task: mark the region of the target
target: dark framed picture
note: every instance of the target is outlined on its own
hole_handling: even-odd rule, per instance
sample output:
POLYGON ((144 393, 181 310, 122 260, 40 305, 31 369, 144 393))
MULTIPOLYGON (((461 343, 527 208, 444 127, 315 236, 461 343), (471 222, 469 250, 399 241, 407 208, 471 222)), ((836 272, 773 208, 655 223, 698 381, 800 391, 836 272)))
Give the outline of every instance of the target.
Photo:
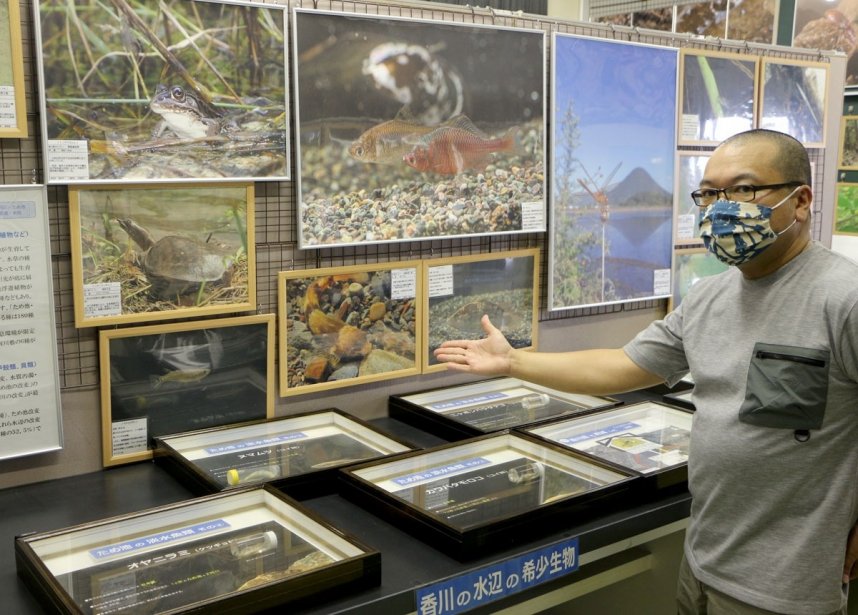
POLYGON ((52 531, 26 534, 15 538, 15 550, 18 573, 42 605, 50 612, 72 615, 95 613, 254 613, 286 608, 288 603, 334 591, 375 586, 380 583, 381 554, 334 527, 297 502, 268 486, 241 489, 52 531))
POLYGON ((156 184, 145 185, 70 187, 69 196, 76 326, 80 327, 148 321, 190 316, 200 316, 251 310, 256 306, 255 242, 254 237, 254 187, 253 183, 206 185, 156 184))
POLYGON ((679 151, 676 155, 676 187, 674 195, 674 243, 685 245, 702 245, 703 241, 699 236, 699 225, 704 209, 697 206, 691 197, 691 192, 699 188, 708 160, 711 155, 709 152, 695 152, 679 151))
POLYGON ((539 249, 530 249, 428 260, 424 262, 423 270, 425 294, 424 346, 423 373, 446 370, 446 366, 435 359, 433 352, 444 341, 454 339, 479 339, 485 336, 481 324, 481 318, 485 313, 514 348, 533 349, 537 348, 539 296, 539 249))
POLYGON ((858 170, 858 116, 854 115, 844 115, 841 120, 840 149, 838 163, 838 168, 844 170, 858 170))
POLYGON ((108 466, 152 458, 153 437, 273 417, 275 396, 274 353, 274 314, 258 315, 116 329, 101 329, 99 337, 103 456, 104 465, 108 466))
POLYGON ((825 146, 827 93, 827 84, 829 68, 826 63, 794 60, 763 58, 761 68, 761 98, 759 127, 787 133, 809 148, 821 148, 825 146))
POLYGON ((105 4, 97 0, 35 0, 36 26, 46 184, 98 182, 272 180, 289 179, 290 160, 287 57, 286 7, 273 4, 195 0, 167 0, 153 4, 146 0, 122 0, 105 4))
POLYGON ((549 243, 548 307, 552 310, 619 303, 669 296, 673 230, 674 157, 676 133, 677 49, 555 33, 553 39, 552 156, 552 219, 549 243))
POLYGON ((721 273, 729 269, 729 266, 721 262, 707 249, 703 246, 695 248, 676 249, 674 259, 673 294, 669 303, 670 310, 678 307, 693 285, 703 278, 721 273))
POLYGON ((759 58, 753 56, 707 50, 683 48, 680 57, 680 107, 678 145, 716 145, 728 137, 754 127, 758 85, 757 81, 759 58))
POLYGON ((296 108, 299 217, 299 246, 303 248, 543 231, 546 227, 544 171, 545 125, 545 35, 544 31, 296 9, 292 20, 296 108))
POLYGON ((23 49, 19 0, 0 0, 0 138, 26 138, 28 134, 26 111, 26 96, 23 63, 23 49))
POLYGON ((402 262, 279 272, 278 276, 280 396, 287 396, 413 375, 420 373, 423 319, 421 261, 402 262))
POLYGON ((807 49, 837 50, 846 55, 847 61, 845 85, 847 90, 853 90, 858 84, 858 60, 854 57, 858 41, 858 34, 854 21, 855 16, 848 5, 820 0, 796 0, 792 33, 792 46, 807 49))

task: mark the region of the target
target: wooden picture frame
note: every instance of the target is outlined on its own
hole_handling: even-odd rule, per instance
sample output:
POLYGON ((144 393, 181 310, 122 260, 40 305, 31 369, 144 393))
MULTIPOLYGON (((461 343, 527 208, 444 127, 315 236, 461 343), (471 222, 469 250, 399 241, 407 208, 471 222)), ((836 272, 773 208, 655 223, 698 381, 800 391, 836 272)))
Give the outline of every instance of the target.
POLYGON ((699 234, 699 224, 705 209, 697 206, 689 194, 698 188, 711 152, 698 151, 692 152, 679 150, 676 154, 676 183, 674 193, 674 233, 673 237, 674 245, 692 245, 703 246, 703 241, 699 234))
POLYGON ((100 330, 99 343, 103 457, 104 466, 109 466, 150 459, 153 437, 273 417, 275 400, 274 335, 276 318, 272 313, 240 317, 100 330))
POLYGON ((423 319, 421 261, 398 262, 280 272, 278 276, 280 393, 282 397, 420 374, 423 319))
POLYGON ((837 192, 836 196, 834 216, 833 231, 833 235, 841 235, 858 236, 858 184, 853 183, 837 182, 836 187, 837 192))
POLYGON ((838 168, 842 170, 858 170, 858 115, 845 115, 841 118, 840 137, 840 144, 838 160, 838 168))
POLYGON ((732 135, 754 128, 758 89, 759 58, 755 56, 699 49, 684 48, 680 51, 679 72, 679 124, 677 133, 679 145, 716 145, 732 135))
POLYGON ((287 6, 239 1, 171 0, 154 4, 145 0, 125 0, 107 5, 97 0, 34 0, 41 120, 46 184, 160 181, 245 181, 290 179, 289 82, 287 59, 287 6))
POLYGON ((720 262, 707 248, 702 247, 676 249, 674 255, 673 293, 668 303, 668 311, 671 311, 679 306, 690 289, 699 279, 720 273, 729 269, 729 265, 720 262))
POLYGON ((0 138, 28 138, 28 129, 26 111, 26 98, 23 62, 23 49, 19 0, 0 0, 0 138))
POLYGON ((545 142, 545 79, 546 33, 542 30, 295 8, 292 17, 296 123, 296 174, 299 247, 303 249, 461 237, 546 231, 545 142))
POLYGON ((827 63, 784 59, 763 58, 760 67, 760 98, 758 127, 785 132, 800 141, 806 148, 824 148, 827 123, 827 112, 829 67, 827 63))
POLYGON ((77 327, 118 324, 248 311, 256 308, 254 183, 226 183, 217 185, 155 184, 111 186, 70 186, 69 193, 75 323, 77 327))
POLYGON ((498 327, 513 347, 524 349, 536 349, 538 336, 540 255, 538 248, 460 256, 423 261, 423 286, 426 290, 423 297, 424 312, 422 373, 431 373, 446 370, 446 366, 434 358, 433 351, 444 341, 452 339, 481 339, 484 335, 480 321, 483 314, 488 314, 494 326, 498 327))

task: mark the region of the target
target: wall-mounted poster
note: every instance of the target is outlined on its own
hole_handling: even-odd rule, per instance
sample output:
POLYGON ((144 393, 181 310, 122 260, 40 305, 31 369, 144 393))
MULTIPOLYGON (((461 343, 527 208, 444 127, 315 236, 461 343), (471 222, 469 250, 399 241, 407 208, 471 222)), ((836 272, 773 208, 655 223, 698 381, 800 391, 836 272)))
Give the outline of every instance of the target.
POLYGON ((278 278, 280 396, 287 396, 413 375, 420 372, 423 318, 422 303, 422 282, 419 260, 392 263, 280 272, 278 278))
POLYGON ((552 217, 550 242, 549 309, 555 310, 669 296, 673 230, 674 157, 676 129, 677 50, 667 48, 555 33, 553 42, 552 177, 552 217))
POLYGON ((843 235, 858 235, 858 184, 850 183, 837 183, 837 196, 834 220, 834 234, 843 235))
POLYGON ((47 199, 44 186, 26 185, 0 185, 0 307, 0 362, 2 374, 0 381, 0 460, 57 450, 62 447, 63 435, 62 430, 60 384, 58 371, 54 302, 47 199))
POLYGON ((711 153, 687 152, 677 152, 676 159, 676 189, 674 195, 674 244, 697 244, 702 245, 702 240, 699 236, 699 225, 705 208, 698 207, 691 197, 690 193, 699 188, 708 161, 711 153))
POLYGON ((823 148, 825 143, 828 65, 818 62, 792 61, 780 58, 776 59, 763 58, 761 72, 761 98, 759 127, 776 130, 790 134, 808 148, 823 148))
POLYGON ((754 127, 757 89, 758 58, 753 56, 686 48, 681 51, 680 70, 680 90, 679 145, 716 145, 728 137, 754 127))
POLYGON ((293 17, 294 66, 297 125, 299 244, 301 248, 478 235, 544 231, 546 226, 544 185, 545 33, 540 31, 295 9, 293 17))
POLYGON ((842 116, 841 127, 838 167, 843 170, 858 170, 858 115, 842 116))
POLYGON ((479 339, 485 336, 481 323, 482 315, 488 315, 493 325, 499 329, 514 348, 534 349, 537 345, 539 294, 539 249, 530 249, 496 253, 486 253, 475 256, 462 256, 424 261, 424 286, 426 290, 424 304, 426 311, 424 340, 427 340, 423 364, 423 373, 446 370, 446 366, 435 359, 433 352, 444 341, 454 339, 479 339))
POLYGON ((256 304, 255 281, 254 192, 252 183, 239 184, 197 185, 159 184, 86 187, 72 186, 69 191, 75 318, 78 327, 158 320, 189 316, 200 316, 255 309, 256 304))
POLYGON ((286 51, 286 11, 284 6, 197 0, 116 0, 106 3, 99 0, 35 0, 43 143, 47 183, 132 182, 146 180, 273 180, 289 178, 289 126, 286 51))
POLYGON ((677 5, 675 32, 680 33, 688 33, 719 38, 726 38, 728 0, 715 0, 677 5))
POLYGON ((776 43, 776 15, 778 11, 778 3, 771 0, 729 0, 726 37, 733 40, 771 44, 776 43))
POLYGON ((703 278, 720 273, 727 270, 729 266, 723 263, 704 247, 699 248, 677 249, 674 258, 673 292, 669 308, 674 309, 679 306, 693 285, 703 278))
POLYGON ((275 393, 274 384, 274 314, 249 316, 115 329, 101 329, 99 340, 102 421, 103 463, 107 466, 152 458, 153 439, 158 436, 273 417, 275 393))
POLYGON ((20 9, 18 0, 0 0, 0 138, 25 138, 29 135, 26 118, 25 90, 20 9))
POLYGON ((845 54, 847 58, 846 78, 845 83, 847 89, 858 86, 858 60, 854 57, 858 42, 858 29, 856 29, 855 20, 858 16, 858 7, 846 1, 828 0, 796 0, 792 34, 792 46, 809 49, 836 50, 845 54))

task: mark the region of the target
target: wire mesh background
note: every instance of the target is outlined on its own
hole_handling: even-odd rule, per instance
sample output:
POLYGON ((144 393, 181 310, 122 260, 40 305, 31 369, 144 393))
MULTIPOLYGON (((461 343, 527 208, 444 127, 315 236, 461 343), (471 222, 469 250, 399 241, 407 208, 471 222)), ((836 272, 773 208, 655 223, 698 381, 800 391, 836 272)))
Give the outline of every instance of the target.
MULTIPOLYGON (((255 183, 257 313, 277 313, 277 272, 286 270, 445 257, 536 247, 540 249, 542 263, 540 285, 541 306, 540 320, 564 319, 665 306, 666 300, 650 300, 575 309, 551 311, 546 309, 549 232, 420 241, 306 250, 298 250, 296 214, 296 188, 294 182, 269 181, 255 183)), ((401 2, 328 2, 304 0, 288 3, 290 7, 314 8, 333 11, 535 29, 677 47, 721 48, 727 41, 693 39, 689 36, 552 19, 544 16, 513 14, 505 11, 401 2)), ((48 186, 48 199, 60 384, 63 389, 91 388, 98 384, 98 348, 96 328, 77 329, 74 324, 68 192, 66 186, 48 186)), ((32 0, 22 0, 21 7, 24 52, 27 119, 30 137, 26 139, 0 139, 0 178, 3 184, 39 184, 44 176, 39 118, 32 0)), ((734 50, 748 54, 819 60, 824 58, 806 50, 778 49, 737 44, 734 50)), ((821 233, 822 184, 816 182, 813 238, 819 238, 821 233)), ((822 178, 825 162, 825 150, 810 150, 816 178, 822 178)), ((712 151, 704 147, 680 147, 680 151, 712 151)), ((546 66, 546 82, 550 91, 550 66, 546 66)), ((267 4, 288 5, 284 0, 267 4)))

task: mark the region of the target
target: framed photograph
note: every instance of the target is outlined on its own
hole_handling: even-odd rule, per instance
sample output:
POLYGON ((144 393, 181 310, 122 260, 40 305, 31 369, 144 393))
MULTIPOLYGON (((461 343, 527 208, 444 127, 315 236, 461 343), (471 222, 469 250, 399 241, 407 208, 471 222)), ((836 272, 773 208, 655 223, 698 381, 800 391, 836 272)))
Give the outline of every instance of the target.
POLYGON ((685 245, 703 245, 703 241, 699 234, 699 226, 704 210, 696 205, 691 197, 691 192, 699 188, 711 153, 690 152, 680 151, 676 153, 676 186, 674 194, 674 243, 685 245))
POLYGON ((728 0, 716 0, 677 5, 675 33, 686 33, 717 38, 726 38, 727 16, 728 0))
POLYGON ((545 168, 545 32, 538 30, 295 9, 292 20, 294 53, 299 247, 304 248, 544 231, 546 227, 545 168))
POLYGON ((733 40, 771 44, 776 44, 776 23, 779 3, 768 0, 729 0, 726 37, 733 40))
POLYGON ((424 326, 425 352, 423 358, 423 374, 447 369, 432 354, 444 341, 454 339, 479 339, 485 336, 481 324, 481 317, 486 314, 514 348, 533 349, 537 348, 539 296, 539 249, 522 250, 438 259, 424 261, 423 273, 426 292, 424 300, 425 319, 424 326))
POLYGON ((572 417, 524 429, 529 433, 617 465, 652 478, 657 487, 662 488, 684 483, 687 479, 687 465, 689 450, 692 415, 685 411, 655 402, 649 401, 595 412, 579 417, 572 417))
POLYGON ((101 329, 99 337, 103 456, 104 465, 109 466, 152 458, 153 439, 158 436, 273 417, 275 396, 274 379, 274 314, 248 316, 116 329, 101 329))
POLYGON ((269 420, 163 436, 155 438, 155 461, 165 467, 192 490, 199 493, 210 493, 247 486, 267 483, 296 497, 308 497, 321 495, 334 490, 338 468, 360 462, 410 450, 414 447, 383 433, 369 424, 336 408, 269 420))
POLYGON ((28 130, 26 112, 26 96, 23 63, 23 49, 19 0, 0 0, 0 138, 28 138, 28 130))
POLYGON ((398 455, 382 460, 342 469, 344 495, 452 556, 462 560, 476 557, 553 530, 560 524, 566 524, 573 513, 578 519, 597 509, 597 505, 615 503, 635 479, 617 466, 579 455, 567 448, 524 434, 501 432, 435 448, 398 455))
POLYGON ((729 265, 718 260, 708 249, 702 247, 694 248, 676 249, 674 257, 673 292, 669 307, 670 311, 678 307, 693 285, 703 278, 721 273, 729 269, 729 265))
POLYGON ((574 394, 559 391, 511 377, 504 377, 449 387, 437 388, 405 395, 389 396, 389 415, 449 440, 457 440, 540 422, 564 416, 570 416, 594 409, 614 406, 622 403, 613 398, 574 394))
POLYGON ((552 218, 549 242, 548 308, 552 310, 620 303, 669 296, 673 228, 674 155, 676 134, 677 49, 553 33, 552 157, 552 218))
POLYGON ((121 186, 71 186, 69 192, 75 320, 76 327, 85 327, 237 312, 256 309, 254 187, 253 183, 208 185, 172 185, 152 184, 121 186))
POLYGON ((761 101, 758 127, 771 129, 790 134, 808 148, 821 148, 825 147, 828 65, 824 63, 781 59, 763 58, 761 68, 761 101))
POLYGON ((754 127, 757 93, 758 57, 740 54, 688 48, 683 48, 680 54, 680 109, 678 139, 678 145, 717 145, 726 138, 754 127))
POLYGON ((278 278, 280 396, 287 396, 413 375, 420 372, 423 320, 421 262, 416 260, 392 263, 280 272, 278 278))
POLYGON ((45 175, 48 184, 159 181, 289 180, 290 158, 287 57, 286 7, 277 5, 199 0, 167 0, 154 4, 146 0, 124 0, 105 4, 97 0, 36 0, 36 35, 45 175))
POLYGON ((209 496, 48 532, 26 534, 15 538, 16 563, 19 575, 48 612, 81 615, 88 613, 255 613, 333 591, 342 592, 348 587, 370 587, 380 584, 381 554, 332 526, 295 501, 269 487, 255 487, 209 496))
POLYGON ((852 89, 858 84, 858 64, 853 56, 858 46, 858 37, 853 20, 855 16, 851 14, 848 6, 843 6, 822 0, 796 0, 795 5, 792 34, 792 46, 809 49, 837 50, 847 56, 846 78, 845 83, 847 90, 852 89))
POLYGON ((858 235, 858 184, 852 183, 836 183, 837 197, 835 209, 834 224, 833 233, 837 235, 858 235))
POLYGON ((838 163, 838 168, 842 170, 858 170, 858 116, 852 115, 842 117, 841 123, 840 144, 840 149, 838 163))

